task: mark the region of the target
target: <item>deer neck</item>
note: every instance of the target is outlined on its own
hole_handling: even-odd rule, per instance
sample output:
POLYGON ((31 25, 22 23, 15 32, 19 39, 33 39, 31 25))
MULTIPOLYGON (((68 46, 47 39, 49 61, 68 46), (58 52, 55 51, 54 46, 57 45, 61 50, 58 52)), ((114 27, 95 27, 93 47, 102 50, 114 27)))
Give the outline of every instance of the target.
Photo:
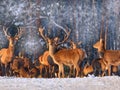
POLYGON ((14 45, 11 45, 9 42, 9 45, 8 50, 11 55, 13 55, 14 51, 14 45))
POLYGON ((55 49, 56 49, 55 45, 50 45, 49 43, 49 54, 52 58, 55 64, 56 63, 57 64, 55 57, 55 49))
POLYGON ((49 44, 49 53, 51 57, 54 57, 54 53, 55 47, 54 45, 49 44))
POLYGON ((103 53, 105 52, 105 48, 103 44, 99 49, 98 47, 98 52, 103 53))

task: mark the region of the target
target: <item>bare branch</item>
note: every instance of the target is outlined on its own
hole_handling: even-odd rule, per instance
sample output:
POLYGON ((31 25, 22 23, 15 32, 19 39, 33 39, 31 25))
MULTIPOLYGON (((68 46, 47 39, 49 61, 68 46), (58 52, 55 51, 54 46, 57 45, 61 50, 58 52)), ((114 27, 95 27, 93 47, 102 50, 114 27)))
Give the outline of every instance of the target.
POLYGON ((18 32, 15 36, 15 38, 19 38, 23 32, 22 28, 18 27, 20 28, 17 28, 18 32))
POLYGON ((76 44, 79 45, 83 42, 80 41, 76 44))
POLYGON ((55 25, 63 30, 64 30, 65 34, 66 32, 67 34, 66 29, 59 25, 53 20, 51 20, 54 25, 55 23, 55 25))

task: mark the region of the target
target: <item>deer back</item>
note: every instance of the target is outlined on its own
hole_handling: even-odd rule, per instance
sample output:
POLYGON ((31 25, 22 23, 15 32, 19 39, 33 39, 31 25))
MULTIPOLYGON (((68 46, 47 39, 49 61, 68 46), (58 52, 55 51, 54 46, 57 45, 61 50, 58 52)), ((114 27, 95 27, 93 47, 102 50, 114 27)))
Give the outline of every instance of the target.
POLYGON ((78 62, 78 61, 80 57, 79 53, 77 49, 61 49, 63 50, 59 50, 57 53, 56 52, 54 56, 57 62, 58 61, 59 62, 60 61, 64 63, 69 63, 78 62))
MULTIPOLYGON (((114 64, 112 65, 116 64, 117 66, 117 63, 115 62, 120 62, 120 50, 106 50, 105 54, 104 52, 104 57, 105 61, 107 61, 109 63, 114 64)), ((118 64, 119 64, 120 63, 118 63, 118 64)))

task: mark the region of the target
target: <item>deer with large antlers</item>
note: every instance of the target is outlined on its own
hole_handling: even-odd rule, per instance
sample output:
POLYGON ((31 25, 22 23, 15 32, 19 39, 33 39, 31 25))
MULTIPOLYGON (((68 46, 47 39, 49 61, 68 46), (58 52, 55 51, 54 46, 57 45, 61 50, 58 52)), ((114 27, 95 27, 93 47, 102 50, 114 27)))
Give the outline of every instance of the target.
POLYGON ((44 36, 43 32, 43 28, 39 28, 40 35, 47 41, 49 48, 49 53, 52 58, 55 64, 56 63, 57 64, 59 68, 59 72, 58 76, 60 79, 62 73, 62 77, 64 77, 64 66, 63 65, 71 66, 74 65, 74 67, 76 70, 76 76, 80 76, 79 75, 80 70, 78 62, 83 60, 83 57, 85 57, 85 52, 83 50, 79 49, 64 49, 57 51, 59 52, 54 52, 55 47, 56 43, 58 45, 66 41, 68 38, 70 34, 70 32, 67 32, 65 37, 64 40, 58 43, 58 41, 57 43, 58 39, 55 40, 54 38, 54 40, 49 38, 45 36, 44 36))
POLYGON ((101 54, 101 58, 102 56, 104 60, 106 63, 107 68, 108 66, 108 75, 111 75, 111 65, 116 66, 120 65, 120 50, 106 50, 106 44, 107 32, 107 28, 105 34, 105 39, 103 39, 102 34, 103 36, 103 32, 101 29, 101 33, 100 40, 96 42, 93 46, 95 48, 99 51, 97 52, 101 54))
POLYGON ((8 28, 3 27, 3 29, 4 33, 7 38, 9 42, 9 44, 8 48, 2 48, 0 51, 0 62, 2 67, 2 71, 3 75, 7 75, 7 73, 8 69, 7 69, 10 64, 10 63, 12 60, 14 52, 14 49, 15 41, 18 40, 21 34, 22 33, 20 29, 18 29, 18 34, 17 34, 13 37, 10 35, 8 35, 8 28))

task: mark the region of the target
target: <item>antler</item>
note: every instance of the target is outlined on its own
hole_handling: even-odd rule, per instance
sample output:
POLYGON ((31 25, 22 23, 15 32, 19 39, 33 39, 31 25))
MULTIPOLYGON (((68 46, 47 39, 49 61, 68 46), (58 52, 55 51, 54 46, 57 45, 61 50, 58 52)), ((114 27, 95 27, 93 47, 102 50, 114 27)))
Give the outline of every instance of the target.
POLYGON ((71 28, 69 32, 69 30, 67 30, 68 28, 67 26, 66 32, 65 30, 66 35, 65 35, 63 40, 57 44, 61 44, 64 43, 69 37, 71 32, 71 28))
POLYGON ((80 41, 76 44, 79 45, 83 42, 81 41, 80 41))
POLYGON ((47 40, 51 40, 47 37, 45 37, 44 33, 43 35, 44 26, 42 29, 40 26, 39 30, 40 34, 45 41, 48 48, 48 45, 47 40))
POLYGON ((102 23, 100 35, 100 39, 103 39, 103 31, 104 19, 102 15, 102 23))
POLYGON ((72 46, 73 49, 76 49, 77 47, 78 46, 83 42, 79 41, 80 42, 76 43, 71 40, 70 41, 70 42, 72 46))
POLYGON ((22 32, 22 28, 18 27, 20 28, 17 28, 18 32, 15 36, 15 38, 19 38, 21 35, 23 31, 22 32))
POLYGON ((11 37, 7 34, 8 28, 5 28, 3 25, 3 30, 6 37, 8 38, 11 37))
POLYGON ((43 34, 44 26, 42 29, 40 26, 39 30, 40 34, 45 41, 47 41, 47 36, 46 38, 43 34))
MULTIPOLYGON (((105 37, 105 50, 107 46, 107 39, 108 29, 108 25, 106 25, 105 37)), ((108 24, 107 21, 106 24, 108 24)))
MULTIPOLYGON (((71 28, 69 31, 64 29, 64 32, 67 34, 63 37, 65 38, 60 42, 58 42, 59 40, 58 36, 57 38, 56 36, 53 40, 56 46, 57 45, 64 43, 67 39, 68 39, 71 32, 71 28)), ((43 33, 44 28, 41 28, 40 26, 39 31, 39 32, 43 39, 47 42, 49 39, 50 41, 49 37, 46 37, 43 33)), ((62 26, 61 25, 61 27, 62 27, 62 26)), ((68 27, 67 26, 67 28, 68 28, 68 27)))

